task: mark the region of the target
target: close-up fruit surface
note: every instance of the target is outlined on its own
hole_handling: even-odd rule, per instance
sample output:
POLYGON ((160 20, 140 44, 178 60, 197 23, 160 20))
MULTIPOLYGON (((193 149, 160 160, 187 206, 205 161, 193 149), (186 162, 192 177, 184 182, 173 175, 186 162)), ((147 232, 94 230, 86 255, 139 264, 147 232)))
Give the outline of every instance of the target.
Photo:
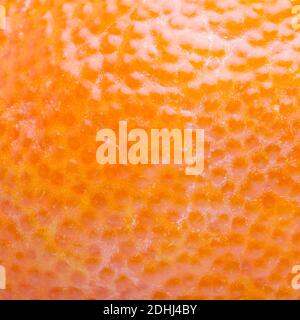
POLYGON ((300 291, 292 287, 292 268, 300 263, 300 33, 293 26, 293 2, 288 0, 48 0, 0 0, 0 5, 6 8, 6 27, 0 33, 0 264, 6 268, 7 288, 0 291, 0 299, 300 299, 300 291), (117 129, 121 120, 127 120, 129 128, 199 128, 205 130, 204 172, 199 176, 185 176, 183 165, 99 165, 96 160, 96 132, 103 128, 117 129))

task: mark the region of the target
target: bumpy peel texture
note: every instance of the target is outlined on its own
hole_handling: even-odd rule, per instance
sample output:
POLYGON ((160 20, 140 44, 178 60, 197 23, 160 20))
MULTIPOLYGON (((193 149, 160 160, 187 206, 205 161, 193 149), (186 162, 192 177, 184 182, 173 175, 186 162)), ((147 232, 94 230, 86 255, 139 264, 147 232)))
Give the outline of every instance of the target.
POLYGON ((152 299, 178 298, 187 299, 300 299, 300 292, 291 288, 291 268, 300 262, 300 33, 292 28, 291 2, 287 0, 250 1, 246 0, 95 0, 45 1, 1 0, 7 11, 7 28, 0 33, 0 262, 7 270, 7 289, 0 291, 0 299, 152 299), (101 128, 117 128, 119 120, 127 120, 130 128, 205 128, 205 172, 199 177, 185 176, 183 166, 99 166, 96 161, 96 132, 101 128))

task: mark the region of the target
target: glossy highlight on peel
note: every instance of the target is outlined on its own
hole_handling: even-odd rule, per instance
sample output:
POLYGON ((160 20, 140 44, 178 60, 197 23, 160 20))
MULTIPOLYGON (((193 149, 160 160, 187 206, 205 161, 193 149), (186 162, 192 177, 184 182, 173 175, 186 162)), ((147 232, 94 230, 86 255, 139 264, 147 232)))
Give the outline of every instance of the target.
POLYGON ((0 5, 0 30, 5 30, 6 24, 6 11, 4 6, 0 5))
POLYGON ((288 0, 257 1, 253 0, 70 0, 42 1, 0 0, 6 11, 6 28, 0 32, 0 264, 6 271, 6 290, 0 290, 0 299, 300 299, 300 291, 293 288, 293 267, 300 264, 300 32, 293 28, 292 2, 288 0), (185 166, 174 165, 126 165, 100 166, 96 160, 97 142, 94 137, 100 128, 110 128, 116 133, 121 120, 128 120, 129 131, 135 128, 151 129, 200 128, 205 130, 204 172, 198 176, 184 175, 185 166))

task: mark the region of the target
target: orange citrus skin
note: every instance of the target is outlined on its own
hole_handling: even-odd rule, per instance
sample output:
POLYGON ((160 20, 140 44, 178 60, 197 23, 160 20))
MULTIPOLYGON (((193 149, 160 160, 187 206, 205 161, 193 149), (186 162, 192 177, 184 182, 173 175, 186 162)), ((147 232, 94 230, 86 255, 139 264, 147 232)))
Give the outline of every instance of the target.
POLYGON ((173 0, 95 0, 45 1, 1 0, 7 11, 7 29, 0 33, 0 262, 7 270, 7 290, 0 290, 0 299, 299 299, 300 292, 291 288, 292 267, 300 263, 300 34, 291 27, 291 3, 287 0, 173 0), (198 177, 184 175, 184 166, 99 166, 96 161, 96 132, 103 128, 117 128, 119 120, 127 120, 131 128, 205 128, 205 172, 198 177))

